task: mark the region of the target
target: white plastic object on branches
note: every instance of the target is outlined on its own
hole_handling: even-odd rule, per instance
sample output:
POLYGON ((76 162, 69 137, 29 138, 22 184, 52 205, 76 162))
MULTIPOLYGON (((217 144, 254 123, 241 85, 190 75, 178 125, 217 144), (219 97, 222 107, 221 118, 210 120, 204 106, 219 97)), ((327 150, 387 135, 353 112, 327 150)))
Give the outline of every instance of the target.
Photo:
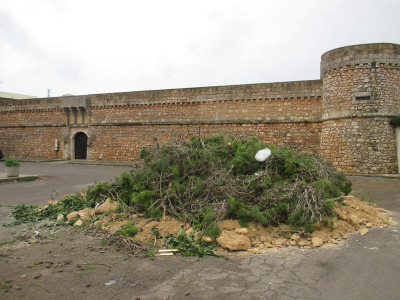
POLYGON ((256 153, 255 158, 257 161, 262 162, 266 161, 267 159, 271 154, 271 150, 269 148, 265 148, 261 150, 260 150, 256 153))

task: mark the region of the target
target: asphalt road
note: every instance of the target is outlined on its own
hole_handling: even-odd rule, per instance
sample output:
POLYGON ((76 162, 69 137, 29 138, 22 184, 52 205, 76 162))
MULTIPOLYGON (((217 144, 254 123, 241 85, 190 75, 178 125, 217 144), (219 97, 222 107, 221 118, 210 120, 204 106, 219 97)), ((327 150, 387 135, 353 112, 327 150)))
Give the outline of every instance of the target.
MULTIPOLYGON (((136 264, 148 266, 160 279, 149 286, 147 290, 140 295, 134 295, 142 299, 207 299, 360 299, 400 299, 400 224, 400 180, 372 177, 350 176, 353 186, 353 194, 364 199, 376 201, 377 206, 390 210, 390 215, 393 219, 393 224, 387 228, 374 228, 365 236, 355 233, 347 240, 337 245, 312 249, 282 249, 277 252, 242 258, 222 259, 210 257, 191 261, 178 260, 173 264, 171 275, 162 277, 159 271, 160 267, 169 262, 144 260, 138 260, 136 264)), ((21 172, 41 175, 42 179, 34 182, 6 183, 0 184, 0 224, 4 221, 10 205, 23 203, 45 205, 55 189, 59 195, 76 192, 97 181, 105 181, 131 168, 125 167, 82 165, 74 165, 58 163, 23 163, 21 172)), ((124 295, 133 295, 128 286, 117 290, 124 295)), ((129 277, 133 271, 125 273, 120 269, 118 276, 122 278, 129 277)))
MULTIPOLYGON (((21 162, 20 174, 36 175, 40 175, 40 180, 25 182, 17 182, 19 183, 10 182, 0 183, 0 223, 12 220, 7 217, 10 211, 9 206, 20 204, 33 204, 42 206, 46 205, 48 200, 61 198, 63 195, 80 192, 96 182, 106 181, 119 176, 122 172, 131 170, 133 168, 126 166, 113 166, 99 165, 77 164, 68 164, 61 161, 56 162, 43 162, 39 163, 29 162, 21 162)), ((5 168, 3 163, 0 167, 0 172, 5 173, 5 168)))
POLYGON ((374 177, 349 176, 353 184, 353 195, 360 197, 365 200, 374 201, 379 206, 390 210, 390 215, 393 219, 393 224, 387 228, 374 228, 365 236, 355 233, 346 241, 334 246, 310 249, 282 249, 276 252, 244 258, 239 258, 226 261, 205 261, 183 269, 174 276, 154 287, 147 293, 140 295, 139 299, 162 299, 167 295, 172 299, 185 299, 185 291, 189 290, 194 299, 330 299, 334 300, 341 299, 373 300, 378 299, 400 299, 400 232, 400 180, 374 177), (193 283, 190 289, 181 283, 193 283))

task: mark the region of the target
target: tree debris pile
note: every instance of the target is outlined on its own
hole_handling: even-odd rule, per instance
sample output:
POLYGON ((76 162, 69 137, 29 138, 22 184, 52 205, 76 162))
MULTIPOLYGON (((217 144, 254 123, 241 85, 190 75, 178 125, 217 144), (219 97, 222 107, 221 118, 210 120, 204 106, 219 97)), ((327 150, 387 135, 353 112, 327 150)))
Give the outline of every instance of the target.
MULTIPOLYGON (((168 240, 188 245, 193 242, 196 234, 205 238, 207 243, 214 241, 221 235, 220 225, 222 220, 235 219, 244 227, 251 223, 258 224, 263 227, 285 224, 297 232, 311 232, 315 223, 328 223, 335 214, 335 203, 340 202, 351 190, 351 182, 331 164, 318 157, 303 154, 286 149, 268 146, 272 153, 265 162, 259 162, 254 158, 258 150, 268 147, 255 138, 246 138, 227 135, 220 135, 201 139, 193 136, 188 142, 177 139, 151 149, 143 149, 140 154, 145 163, 128 173, 122 173, 119 178, 109 182, 98 183, 81 194, 69 195, 40 210, 25 206, 16 207, 13 213, 18 222, 42 220, 48 218, 60 221, 64 218, 78 226, 85 223, 106 227, 115 214, 107 217, 107 212, 116 210, 120 225, 126 225, 128 220, 137 227, 124 232, 134 232, 136 237, 144 235, 144 226, 140 226, 140 220, 175 219, 181 222, 177 231, 189 228, 192 232, 178 238, 168 240)), ((150 235, 156 239, 159 233, 156 226, 152 226, 150 235)))
MULTIPOLYGON (((240 220, 242 225, 254 221, 265 226, 286 223, 292 226, 309 228, 314 222, 322 222, 325 216, 333 216, 334 199, 350 192, 351 183, 329 163, 317 157, 298 153, 285 148, 269 147, 272 153, 266 162, 258 162, 254 157, 257 151, 267 147, 255 138, 238 138, 220 135, 203 139, 193 137, 189 142, 171 141, 152 151, 143 150, 141 156, 144 160, 143 168, 130 174, 122 174, 119 181, 121 192, 112 194, 108 192, 96 194, 96 197, 110 197, 150 217, 158 217, 169 215, 192 224, 209 235, 216 237, 219 233, 217 222, 228 218, 240 220)), ((88 196, 94 193, 89 189, 88 196)))

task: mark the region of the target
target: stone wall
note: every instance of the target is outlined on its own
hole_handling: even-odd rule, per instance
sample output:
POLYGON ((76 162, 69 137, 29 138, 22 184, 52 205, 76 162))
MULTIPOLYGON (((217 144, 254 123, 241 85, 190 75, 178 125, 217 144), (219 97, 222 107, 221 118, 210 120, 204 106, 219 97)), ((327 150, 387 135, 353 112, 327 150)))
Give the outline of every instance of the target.
POLYGON ((34 127, 46 125, 65 125, 65 116, 61 107, 61 103, 60 98, 36 98, 32 99, 17 100, 13 99, 0 99, 0 126, 3 127, 18 126, 16 127, 25 126, 34 126, 34 127))
MULTIPOLYGON (((60 100, 56 98, 48 98, 38 99, 29 99, 19 100, 11 99, 4 99, 0 100, 0 148, 5 156, 19 158, 37 158, 54 159, 56 154, 54 150, 55 142, 56 138, 62 143, 66 134, 65 121, 65 116, 61 108, 60 100)), ((63 148, 57 154, 58 159, 64 157, 63 148)))
POLYGON ((65 122, 65 116, 63 111, 59 107, 58 109, 36 110, 5 111, 1 113, 1 126, 15 126, 19 127, 24 126, 43 126, 60 125, 64 126, 65 122))
POLYGON ((268 144, 273 144, 279 146, 285 146, 297 150, 309 153, 317 154, 319 150, 319 145, 321 126, 320 122, 308 123, 248 124, 250 123, 238 124, 172 125, 135 125, 129 126, 123 125, 119 126, 109 125, 91 127, 92 133, 89 133, 92 137, 90 148, 91 158, 97 160, 111 160, 118 161, 135 160, 139 159, 139 152, 144 147, 155 147, 155 138, 161 143, 177 137, 185 139, 191 136, 207 136, 216 135, 224 132, 237 135, 256 136, 268 144))
POLYGON ((323 81, 322 123, 321 142, 321 155, 332 162, 341 171, 352 173, 397 173, 395 131, 389 124, 391 117, 400 114, 400 45, 388 44, 369 44, 345 47, 332 50, 322 55, 321 66, 321 74, 323 81))
MULTIPOLYGON (((53 159, 56 157, 56 153, 54 149, 55 143, 55 139, 57 139, 62 143, 66 134, 66 128, 58 126, 50 127, 51 126, 26 127, 23 126, 19 127, 0 127, 0 148, 6 157, 23 158, 32 158, 53 159)), ((62 146, 57 153, 57 158, 64 158, 64 152, 62 146)))
POLYGON ((240 135, 256 136, 267 143, 288 147, 310 153, 318 153, 321 125, 321 80, 309 81, 200 88, 126 93, 94 95, 89 95, 91 116, 91 136, 90 155, 92 159, 109 160, 125 160, 130 159, 137 160, 141 149, 145 147, 151 147, 155 146, 154 137, 160 142, 168 141, 174 135, 189 137, 194 135, 209 136, 224 132, 240 135))
POLYGON ((321 156, 334 163, 335 167, 342 172, 351 173, 376 174, 388 174, 397 173, 396 156, 396 147, 394 135, 394 129, 389 125, 386 117, 371 117, 369 118, 358 118, 329 120, 324 121, 321 134, 324 138, 321 139, 321 156))
POLYGON ((323 112, 322 119, 340 118, 352 116, 392 116, 400 111, 400 103, 399 99, 400 91, 400 67, 391 65, 380 64, 376 64, 364 64, 355 66, 351 66, 341 69, 336 69, 331 71, 325 75, 323 83, 323 90, 324 98, 322 110, 323 112))
MULTIPOLYGON (((155 137, 161 142, 169 140, 175 133, 186 137, 200 134, 204 136, 217 134, 224 132, 240 135, 254 135, 268 143, 304 151, 310 153, 318 153, 321 127, 321 80, 307 81, 182 89, 92 95, 26 100, 22 102, 9 101, 0 103, 1 121, 0 128, 7 129, 9 133, 15 128, 15 136, 21 136, 20 130, 35 132, 35 141, 45 141, 42 146, 53 145, 56 138, 61 142, 59 154, 66 158, 74 158, 74 137, 77 132, 83 132, 88 135, 88 147, 89 159, 123 161, 138 160, 141 148, 154 145, 155 137), (82 123, 80 116, 79 107, 85 107, 86 117, 82 123), (66 122, 66 107, 69 116, 66 122), (78 117, 71 116, 74 111, 78 117)), ((12 134, 5 134, 0 140, 5 153, 13 157, 48 158, 54 154, 38 147, 16 149, 20 141, 12 139, 12 134)))
POLYGON ((91 107, 91 125, 115 123, 126 124, 193 124, 224 123, 232 123, 245 122, 256 123, 273 121, 274 122, 292 122, 319 121, 321 114, 321 97, 312 97, 304 99, 297 98, 277 100, 244 100, 196 103, 149 104, 132 106, 126 105, 116 105, 105 107, 91 107))
POLYGON ((273 83, 268 83, 224 86, 175 89, 132 92, 105 94, 88 95, 92 106, 132 105, 154 105, 161 104, 163 105, 185 103, 205 103, 209 101, 215 102, 228 101, 282 100, 285 99, 298 98, 302 99, 312 97, 321 96, 321 86, 322 82, 319 80, 311 80, 307 81, 300 81, 273 83))
POLYGON ((87 134, 87 159, 99 160, 132 161, 139 159, 139 152, 144 147, 154 147, 156 140, 161 143, 175 136, 186 138, 194 135, 209 136, 224 132, 239 135, 256 136, 266 143, 320 155, 331 161, 339 170, 350 173, 396 173, 398 169, 396 154, 395 131, 389 124, 391 118, 400 114, 400 44, 366 44, 333 49, 321 56, 321 80, 161 90, 18 100, 0 99, 0 147, 7 156, 19 158, 55 158, 54 143, 56 138, 60 143, 58 158, 74 159, 75 136, 81 132, 87 134))

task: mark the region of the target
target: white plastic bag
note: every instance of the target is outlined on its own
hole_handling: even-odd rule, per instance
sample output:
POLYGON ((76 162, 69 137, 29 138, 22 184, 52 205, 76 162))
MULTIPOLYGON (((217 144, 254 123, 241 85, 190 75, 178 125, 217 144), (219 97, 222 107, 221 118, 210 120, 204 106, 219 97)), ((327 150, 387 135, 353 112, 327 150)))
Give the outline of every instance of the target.
POLYGON ((267 159, 271 154, 271 150, 269 148, 265 148, 265 149, 260 150, 256 153, 255 158, 257 161, 262 162, 266 161, 267 159))

